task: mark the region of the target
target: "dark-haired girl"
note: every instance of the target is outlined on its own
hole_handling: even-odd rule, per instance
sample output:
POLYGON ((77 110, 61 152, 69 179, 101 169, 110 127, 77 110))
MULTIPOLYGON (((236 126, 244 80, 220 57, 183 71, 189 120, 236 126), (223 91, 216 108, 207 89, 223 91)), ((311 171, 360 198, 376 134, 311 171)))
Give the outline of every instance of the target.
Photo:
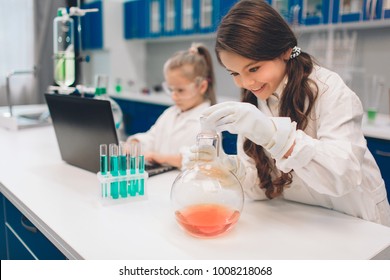
MULTIPOLYGON (((210 126, 214 126, 218 132, 225 130, 239 135, 238 150, 237 156, 223 156, 224 164, 240 179, 247 195, 254 199, 271 199, 278 198, 326 207, 360 218, 385 225, 390 226, 390 209, 383 180, 377 165, 367 146, 361 127, 363 111, 359 98, 343 81, 337 74, 314 63, 310 55, 300 49, 296 37, 286 22, 270 5, 260 0, 242 0, 235 5, 223 19, 217 31, 216 52, 219 61, 226 69, 238 87, 242 89, 242 102, 232 102, 220 103, 205 110, 204 121, 210 126)), ((209 161, 214 151, 202 148, 194 150, 198 158, 209 161)))

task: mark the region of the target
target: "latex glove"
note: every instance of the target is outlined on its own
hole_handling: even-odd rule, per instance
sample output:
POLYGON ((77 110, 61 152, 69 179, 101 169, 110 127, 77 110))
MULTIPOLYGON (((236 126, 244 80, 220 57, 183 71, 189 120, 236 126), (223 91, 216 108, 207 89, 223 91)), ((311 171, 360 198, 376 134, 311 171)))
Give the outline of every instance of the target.
POLYGON ((202 115, 202 122, 208 127, 215 128, 216 132, 227 131, 234 134, 238 134, 265 148, 270 153, 273 158, 278 159, 283 157, 291 147, 295 140, 295 130, 296 124, 291 122, 290 118, 284 117, 280 117, 270 118, 263 113, 255 106, 249 103, 229 101, 217 104, 210 107, 205 110, 202 115))

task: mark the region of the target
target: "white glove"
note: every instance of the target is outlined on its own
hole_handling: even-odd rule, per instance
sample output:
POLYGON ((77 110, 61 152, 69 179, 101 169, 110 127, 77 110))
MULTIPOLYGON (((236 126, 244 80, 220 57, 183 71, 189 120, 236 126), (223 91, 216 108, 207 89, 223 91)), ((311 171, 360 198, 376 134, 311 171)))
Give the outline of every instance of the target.
POLYGON ((295 130, 296 124, 291 122, 290 118, 282 117, 269 118, 255 106, 249 103, 229 101, 217 104, 205 109, 202 115, 202 121, 209 127, 214 127, 217 132, 228 131, 234 134, 238 134, 265 148, 270 153, 273 158, 278 159, 282 158, 292 146, 295 140, 295 130))

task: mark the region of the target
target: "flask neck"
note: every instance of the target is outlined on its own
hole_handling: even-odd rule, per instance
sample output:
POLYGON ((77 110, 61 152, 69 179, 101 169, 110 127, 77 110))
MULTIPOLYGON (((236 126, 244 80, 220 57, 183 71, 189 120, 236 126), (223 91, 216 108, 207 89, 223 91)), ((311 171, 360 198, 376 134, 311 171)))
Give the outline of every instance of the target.
POLYGON ((211 146, 215 147, 217 157, 219 156, 220 140, 219 136, 215 131, 211 130, 201 131, 197 136, 197 146, 211 146))

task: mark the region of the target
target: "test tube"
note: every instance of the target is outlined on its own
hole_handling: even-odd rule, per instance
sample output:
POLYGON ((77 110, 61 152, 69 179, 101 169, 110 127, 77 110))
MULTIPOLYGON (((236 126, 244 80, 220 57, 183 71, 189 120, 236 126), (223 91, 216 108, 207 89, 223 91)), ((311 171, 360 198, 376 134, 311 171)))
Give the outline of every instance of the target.
MULTIPOLYGON (((110 144, 109 146, 110 160, 110 174, 115 177, 117 177, 119 175, 118 168, 118 146, 115 144, 110 144)), ((111 182, 110 186, 110 190, 111 196, 113 199, 118 199, 119 197, 119 192, 118 190, 119 186, 118 182, 111 182)))
MULTIPOLYGON (((140 174, 144 174, 145 167, 144 156, 142 153, 140 146, 138 150, 139 151, 138 162, 138 169, 140 174)), ((139 195, 144 195, 144 178, 142 177, 139 181, 139 195)))
MULTIPOLYGON (((121 176, 125 176, 126 175, 127 165, 127 160, 126 147, 124 142, 121 142, 119 146, 119 173, 121 176)), ((127 197, 127 182, 124 178, 124 180, 120 181, 120 196, 123 197, 127 197)))
MULTIPOLYGON (((137 151, 137 144, 133 142, 131 144, 130 151, 131 149, 130 158, 130 174, 132 175, 136 174, 136 169, 137 151)), ((129 192, 130 196, 135 196, 138 190, 137 191, 138 187, 137 180, 135 180, 132 178, 131 177, 129 184, 129 192)))
MULTIPOLYGON (((108 169, 108 160, 107 149, 107 145, 105 144, 101 144, 100 147, 100 171, 101 175, 107 175, 108 169)), ((101 189, 102 193, 101 192, 102 197, 107 197, 107 183, 102 183, 101 185, 101 189)))

